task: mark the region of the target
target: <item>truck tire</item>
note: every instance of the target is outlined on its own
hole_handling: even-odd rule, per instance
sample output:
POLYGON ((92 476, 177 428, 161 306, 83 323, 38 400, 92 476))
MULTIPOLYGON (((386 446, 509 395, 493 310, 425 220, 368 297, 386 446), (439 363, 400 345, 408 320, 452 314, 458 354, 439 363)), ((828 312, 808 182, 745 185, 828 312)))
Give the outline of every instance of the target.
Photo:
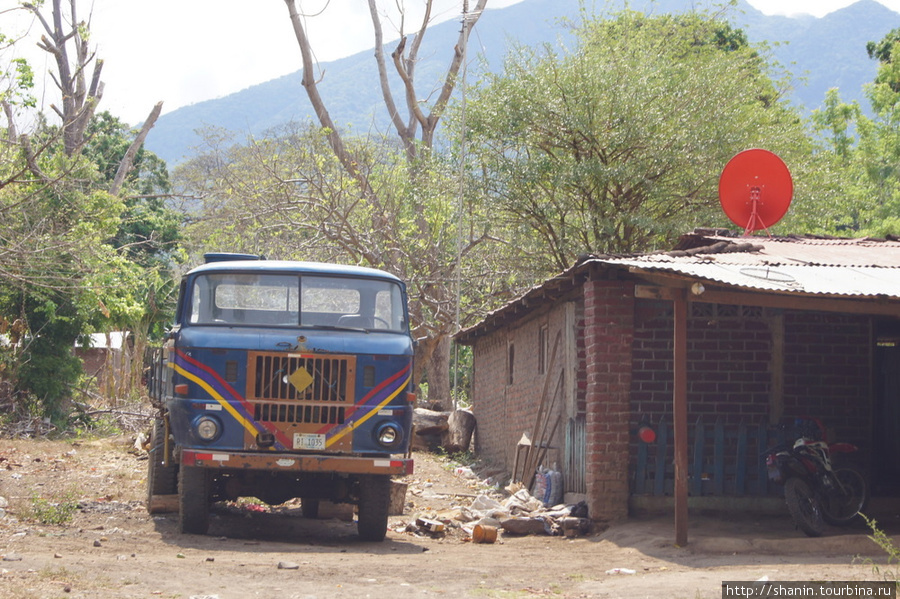
POLYGON ((161 495, 175 495, 178 491, 178 467, 173 462, 168 465, 163 464, 164 459, 166 427, 163 418, 154 419, 151 433, 148 466, 147 482, 148 502, 148 511, 153 514, 157 511, 154 507, 153 497, 161 495))
POLYGON ((363 541, 380 542, 384 540, 387 528, 390 504, 391 477, 386 475, 369 475, 361 477, 359 487, 360 493, 358 511, 358 518, 357 527, 359 536, 363 541))
POLYGON ((210 499, 210 472, 205 468, 183 466, 179 470, 179 521, 181 533, 205 535, 208 531, 209 525, 210 499))
POLYGON ((301 511, 304 518, 309 519, 317 519, 319 511, 319 499, 315 498, 303 497, 305 498, 301 498, 301 511))

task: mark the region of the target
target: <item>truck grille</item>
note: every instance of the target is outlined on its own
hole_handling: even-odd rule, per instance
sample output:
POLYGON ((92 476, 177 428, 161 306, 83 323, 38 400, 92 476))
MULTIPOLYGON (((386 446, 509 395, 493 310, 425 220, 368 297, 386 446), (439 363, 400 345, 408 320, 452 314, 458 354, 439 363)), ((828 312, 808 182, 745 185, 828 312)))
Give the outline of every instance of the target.
POLYGON ((331 406, 261 403, 254 403, 254 419, 261 422, 316 424, 343 424, 345 420, 345 407, 331 406))
MULTIPOLYGON (((272 404, 263 411, 270 413, 274 410, 278 413, 277 421, 305 421, 306 408, 324 408, 339 405, 353 405, 353 382, 355 374, 355 356, 332 355, 312 356, 262 352, 248 352, 248 401, 302 402, 304 419, 298 419, 299 405, 292 411, 294 420, 283 420, 288 417, 287 408, 292 406, 281 404, 272 404), (308 402, 314 402, 321 405, 312 407, 308 402)), ((309 412, 312 419, 313 413, 309 412)))

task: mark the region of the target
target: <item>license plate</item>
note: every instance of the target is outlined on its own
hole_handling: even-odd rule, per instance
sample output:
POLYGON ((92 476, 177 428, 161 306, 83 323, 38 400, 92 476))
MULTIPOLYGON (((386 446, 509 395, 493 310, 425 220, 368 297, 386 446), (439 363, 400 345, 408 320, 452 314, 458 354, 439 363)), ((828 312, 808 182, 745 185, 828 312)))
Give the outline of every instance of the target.
POLYGON ((293 443, 294 449, 315 450, 325 450, 325 434, 294 433, 293 443))

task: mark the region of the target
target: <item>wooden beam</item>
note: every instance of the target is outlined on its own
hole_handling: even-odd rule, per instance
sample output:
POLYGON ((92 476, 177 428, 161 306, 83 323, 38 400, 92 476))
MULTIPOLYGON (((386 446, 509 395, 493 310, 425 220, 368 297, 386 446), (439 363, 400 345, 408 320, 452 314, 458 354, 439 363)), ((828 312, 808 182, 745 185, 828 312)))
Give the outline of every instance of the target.
MULTIPOLYGON (((795 294, 786 294, 768 291, 729 291, 706 288, 700 295, 689 294, 689 301, 733 305, 739 305, 798 310, 891 316, 900 317, 900 301, 883 299, 850 299, 823 297, 795 294)), ((686 291, 688 286, 669 287, 650 285, 635 285, 635 297, 642 299, 649 299, 673 301, 675 296, 686 291)))
POLYGON ((674 484, 675 516, 675 545, 684 547, 688 541, 688 482, 687 399, 687 292, 683 289, 674 295, 674 352, 673 361, 674 365, 673 398, 674 450, 675 479, 674 484))
POLYGON ((174 513, 179 511, 179 494, 170 494, 168 495, 151 495, 149 498, 147 508, 149 513, 153 514, 160 513, 174 513))

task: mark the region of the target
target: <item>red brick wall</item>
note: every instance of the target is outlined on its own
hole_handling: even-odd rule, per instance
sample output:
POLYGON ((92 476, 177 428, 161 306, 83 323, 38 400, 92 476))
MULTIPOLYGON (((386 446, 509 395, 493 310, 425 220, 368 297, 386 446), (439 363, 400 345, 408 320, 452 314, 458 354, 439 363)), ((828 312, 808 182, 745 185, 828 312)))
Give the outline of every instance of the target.
MULTIPOLYGON (((749 423, 768 417, 771 376, 771 333, 767 323, 755 315, 741 314, 741 307, 692 304, 688 321, 688 397, 689 423, 701 416, 712 421, 721 416, 727 424, 737 424, 742 418, 749 423)), ((634 377, 632 391, 632 405, 636 420, 643 415, 655 422, 663 413, 671 417, 672 391, 673 330, 671 304, 640 300, 639 319, 636 326, 633 353, 634 377)))
MULTIPOLYGON (((803 312, 784 312, 784 418, 819 417, 843 439, 864 444, 869 437, 871 413, 869 383, 871 358, 870 319, 860 316, 803 312)), ((721 417, 727 426, 736 425, 742 420, 752 426, 769 419, 772 387, 772 328, 775 321, 772 313, 755 308, 694 303, 688 323, 688 422, 693 423, 701 416, 708 424, 721 417)), ((643 415, 655 422, 664 414, 671 423, 672 405, 672 324, 670 304, 639 299, 633 354, 634 372, 632 391, 633 427, 643 415)))
POLYGON ((821 418, 826 426, 834 432, 835 440, 853 442, 864 448, 870 447, 873 414, 871 384, 874 344, 871 319, 864 316, 807 312, 803 313, 786 313, 785 318, 785 416, 804 416, 821 418))
POLYGON ((477 423, 474 440, 475 451, 482 460, 509 468, 512 463, 508 458, 508 429, 513 429, 507 417, 506 379, 507 367, 507 333, 503 329, 477 339, 473 347, 472 404, 477 423))
POLYGON ((586 438, 588 456, 586 478, 589 512, 593 520, 612 520, 626 517, 628 508, 628 479, 630 396, 632 384, 632 347, 634 331, 634 286, 632 282, 618 281, 589 280, 584 284, 585 310, 584 317, 587 383, 586 395, 587 403, 586 438))
MULTIPOLYGON (((561 333, 566 321, 565 306, 568 301, 576 301, 576 322, 580 319, 581 308, 577 306, 578 296, 573 295, 505 329, 500 329, 478 339, 474 345, 473 408, 477 421, 475 448, 479 458, 511 471, 515 460, 516 445, 523 433, 533 434, 543 391, 545 376, 539 372, 537 344, 541 327, 546 326, 548 334, 546 357, 548 363, 558 332, 561 336, 556 357, 556 370, 563 368, 565 335, 561 333), (508 357, 510 344, 514 345, 515 353, 512 384, 508 384, 508 357)), ((558 449, 548 453, 544 463, 549 467, 561 464, 566 422, 565 401, 560 397, 555 400, 552 412, 541 419, 548 433, 557 414, 563 412, 552 445, 558 449)), ((581 380, 576 383, 582 409, 584 404, 583 362, 579 369, 581 380)), ((577 352, 583 357, 583 342, 576 338, 577 352)), ((554 389, 549 389, 549 396, 553 395, 554 389)))

